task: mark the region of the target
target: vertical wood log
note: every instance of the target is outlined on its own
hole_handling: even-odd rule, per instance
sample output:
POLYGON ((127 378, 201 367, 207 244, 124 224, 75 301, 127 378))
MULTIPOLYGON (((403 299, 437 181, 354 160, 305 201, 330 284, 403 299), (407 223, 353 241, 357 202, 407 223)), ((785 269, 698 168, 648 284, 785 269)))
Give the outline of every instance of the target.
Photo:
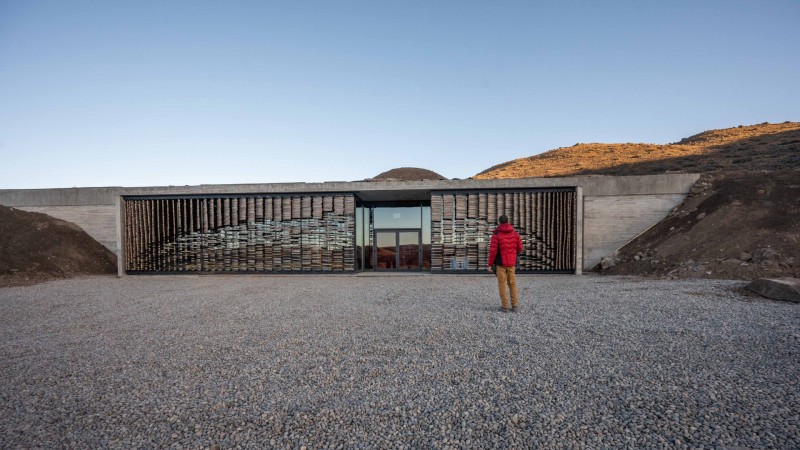
POLYGON ((238 226, 239 216, 239 204, 237 198, 231 198, 230 201, 230 217, 231 223, 229 224, 233 227, 238 226))
POLYGON ((158 229, 159 227, 159 270, 166 270, 166 253, 167 249, 166 242, 167 244, 166 228, 165 199, 159 199, 157 203, 159 222, 158 229))
POLYGON ((321 220, 323 216, 323 201, 322 196, 318 195, 314 195, 312 199, 312 217, 316 219, 321 220))
POLYGON ((300 213, 300 218, 304 219, 308 219, 312 217, 312 201, 311 196, 307 195, 303 195, 300 200, 301 202, 300 209, 301 209, 300 213))
POLYGON ((266 197, 264 200, 264 217, 265 221, 270 221, 274 220, 273 215, 273 197, 266 197))
POLYGON ((148 269, 152 271, 157 269, 156 261, 157 255, 156 249, 157 235, 155 224, 155 200, 149 200, 147 208, 149 237, 148 247, 149 253, 148 269))
POLYGON ((122 269, 126 271, 129 270, 128 260, 130 253, 130 247, 129 243, 130 231, 129 224, 130 226, 128 206, 130 206, 123 200, 123 224, 125 232, 125 237, 123 250, 124 254, 123 265, 122 269))
POLYGON ((165 265, 167 270, 174 271, 173 259, 175 250, 174 233, 173 234, 174 226, 174 222, 173 205, 174 199, 164 199, 164 209, 166 218, 165 223, 166 244, 168 249, 165 256, 166 258, 165 265))
POLYGON ((165 243, 166 239, 165 232, 165 225, 164 202, 163 198, 162 199, 157 200, 157 217, 158 223, 157 228, 159 233, 158 246, 158 260, 159 266, 158 270, 164 270, 165 262, 164 254, 165 252, 165 243))
POLYGON ((302 199, 299 197, 293 197, 291 200, 291 217, 294 221, 302 218, 302 199))
POLYGON ((172 246, 169 263, 173 271, 178 271, 179 233, 178 224, 180 219, 178 213, 178 199, 172 199, 168 201, 168 209, 171 217, 170 226, 170 241, 172 246))
POLYGON ((143 201, 137 200, 135 203, 137 211, 137 224, 138 228, 137 237, 137 270, 145 270, 146 264, 145 260, 146 256, 146 249, 145 240, 146 238, 144 209, 143 206, 143 201))
POLYGON ((131 253, 131 249, 130 240, 132 231, 130 227, 130 219, 129 204, 123 200, 125 215, 125 232, 126 234, 124 254, 125 256, 123 262, 123 270, 128 271, 130 267, 129 260, 131 253))
POLYGON ((565 192, 563 200, 563 221, 564 223, 563 228, 564 250, 564 268, 565 270, 569 269, 568 263, 569 261, 569 233, 570 225, 568 219, 569 196, 570 192, 565 192))
POLYGON ((200 271, 208 271, 209 265, 209 256, 208 252, 209 242, 208 200, 204 198, 199 200, 201 224, 200 243, 199 247, 200 271))
POLYGON ((125 202, 131 207, 133 221, 132 224, 132 244, 133 248, 130 254, 131 261, 130 270, 138 270, 139 258, 139 250, 138 241, 140 237, 140 234, 138 230, 138 223, 139 219, 138 214, 138 206, 135 201, 129 200, 125 202))
POLYGON ((255 203, 255 218, 256 222, 262 222, 264 218, 264 198, 262 197, 258 197, 254 199, 255 203))
POLYGON ((563 261, 563 221, 562 217, 563 211, 563 193, 559 191, 556 195, 556 202, 557 206, 556 215, 556 238, 557 259, 556 261, 558 270, 561 270, 563 261))
POLYGON ((159 208, 160 204, 160 200, 154 199, 152 204, 153 206, 153 217, 154 239, 154 255, 153 259, 154 261, 154 270, 158 271, 161 269, 160 258, 161 235, 160 230, 160 212, 159 208))
POLYGON ((578 270, 577 263, 577 216, 577 192, 572 192, 571 195, 570 222, 571 226, 571 268, 578 270))
POLYGON ((572 231, 573 227, 572 216, 572 204, 573 192, 567 192, 566 202, 565 217, 567 228, 565 235, 566 237, 567 265, 566 269, 570 270, 574 269, 572 262, 572 231))
POLYGON ((169 257, 168 252, 169 248, 167 244, 169 229, 167 214, 167 201, 161 198, 158 202, 159 228, 159 258, 160 270, 170 270, 169 263, 169 257))
POLYGON ((572 233, 574 228, 573 215, 574 195, 573 191, 568 193, 567 216, 567 222, 568 226, 567 237, 567 244, 568 258, 567 262, 568 266, 567 269, 571 270, 575 269, 573 261, 574 256, 573 243, 573 235, 572 233))
POLYGON ((292 219, 292 202, 290 197, 284 197, 280 200, 282 200, 282 219, 285 223, 292 219))
POLYGON ((141 247, 142 255, 142 263, 141 270, 150 270, 151 268, 150 245, 152 229, 150 225, 149 216, 149 200, 143 200, 140 202, 141 224, 142 228, 141 239, 142 249, 141 247))
POLYGON ((562 248, 562 270, 567 268, 566 264, 567 258, 567 235, 566 233, 568 224, 566 219, 567 197, 568 192, 563 192, 561 196, 561 224, 560 228, 561 232, 562 248))
POLYGON ((553 215, 554 201, 552 192, 547 192, 548 204, 548 257, 551 270, 553 267, 554 254, 553 249, 554 241, 553 237, 555 232, 554 228, 553 215))
POLYGON ((140 233, 138 229, 138 223, 139 219, 138 214, 138 206, 135 201, 129 200, 125 202, 131 207, 133 221, 132 224, 132 244, 133 248, 130 254, 132 261, 130 266, 130 270, 138 270, 139 258, 139 250, 138 241, 140 237, 140 233))
POLYGON ((537 192, 535 198, 536 202, 535 217, 536 241, 535 251, 536 253, 536 262, 537 260, 536 268, 541 270, 543 268, 542 263, 543 259, 541 243, 543 238, 542 233, 542 229, 541 222, 543 205, 542 192, 537 192))
POLYGON ((514 211, 513 194, 511 193, 504 193, 505 201, 505 205, 507 210, 506 212, 507 218, 508 216, 511 221, 514 217, 514 211))
POLYGON ((230 199, 224 197, 223 202, 223 208, 222 208, 224 227, 229 228, 231 225, 231 204, 230 199))

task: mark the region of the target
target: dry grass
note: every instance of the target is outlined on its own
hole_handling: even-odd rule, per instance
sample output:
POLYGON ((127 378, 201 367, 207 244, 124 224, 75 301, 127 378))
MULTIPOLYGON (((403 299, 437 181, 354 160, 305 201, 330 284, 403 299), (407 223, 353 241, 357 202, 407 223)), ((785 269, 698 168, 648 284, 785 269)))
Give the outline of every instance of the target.
POLYGON ((555 177, 575 175, 636 175, 674 173, 704 173, 726 171, 792 170, 800 167, 800 122, 785 122, 780 124, 764 124, 706 131, 669 145, 625 143, 617 144, 590 143, 555 149, 541 154, 509 161, 492 167, 474 176, 475 179, 520 178, 531 177, 555 177))

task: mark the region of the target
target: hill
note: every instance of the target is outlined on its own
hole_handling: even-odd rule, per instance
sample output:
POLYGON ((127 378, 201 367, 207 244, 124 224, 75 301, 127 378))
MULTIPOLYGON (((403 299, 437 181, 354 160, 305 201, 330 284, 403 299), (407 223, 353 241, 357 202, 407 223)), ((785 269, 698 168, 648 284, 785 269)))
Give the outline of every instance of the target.
POLYGON ((367 181, 406 181, 429 180, 444 180, 446 178, 437 173, 427 169, 410 167, 402 167, 389 170, 377 175, 367 181))
POLYGON ((672 173, 700 173, 701 177, 683 203, 665 219, 607 258, 596 269, 604 273, 677 278, 705 277, 751 279, 763 277, 800 276, 800 169, 800 122, 786 122, 779 124, 764 124, 706 131, 668 145, 646 144, 578 144, 499 164, 473 177, 480 179, 585 175, 642 175, 672 173))
POLYGON ((733 171, 768 171, 800 168, 800 122, 785 122, 780 124, 764 124, 706 131, 668 145, 627 143, 615 144, 587 143, 551 150, 541 154, 502 163, 477 174, 472 178, 485 179, 537 177, 559 177, 573 175, 641 175, 671 173, 711 173, 733 171))

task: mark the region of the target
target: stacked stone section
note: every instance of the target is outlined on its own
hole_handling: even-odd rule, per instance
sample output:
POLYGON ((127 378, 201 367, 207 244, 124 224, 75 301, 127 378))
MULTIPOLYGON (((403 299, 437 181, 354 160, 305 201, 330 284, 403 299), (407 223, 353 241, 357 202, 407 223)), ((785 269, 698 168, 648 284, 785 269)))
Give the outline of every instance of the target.
POLYGON ((514 191, 436 192, 431 195, 432 237, 431 263, 432 271, 462 271, 483 270, 487 266, 490 239, 499 216, 505 214, 522 237, 523 250, 518 259, 520 272, 573 272, 576 267, 576 193, 574 188, 562 189, 514 191))
POLYGON ((355 197, 351 194, 265 195, 164 198, 124 198, 125 254, 124 265, 127 272, 320 272, 355 270, 355 197))

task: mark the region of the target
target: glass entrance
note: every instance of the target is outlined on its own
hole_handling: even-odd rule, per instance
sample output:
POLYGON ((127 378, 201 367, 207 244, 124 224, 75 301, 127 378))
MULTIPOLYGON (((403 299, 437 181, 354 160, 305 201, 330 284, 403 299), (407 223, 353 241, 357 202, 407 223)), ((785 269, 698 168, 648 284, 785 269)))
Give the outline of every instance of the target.
POLYGON ((381 270, 419 270, 421 266, 422 253, 421 240, 421 230, 375 230, 376 269, 381 270))
POLYGON ((396 203, 358 204, 356 210, 356 265, 359 270, 431 270, 431 207, 423 201, 411 207, 407 201, 400 204, 396 203))

